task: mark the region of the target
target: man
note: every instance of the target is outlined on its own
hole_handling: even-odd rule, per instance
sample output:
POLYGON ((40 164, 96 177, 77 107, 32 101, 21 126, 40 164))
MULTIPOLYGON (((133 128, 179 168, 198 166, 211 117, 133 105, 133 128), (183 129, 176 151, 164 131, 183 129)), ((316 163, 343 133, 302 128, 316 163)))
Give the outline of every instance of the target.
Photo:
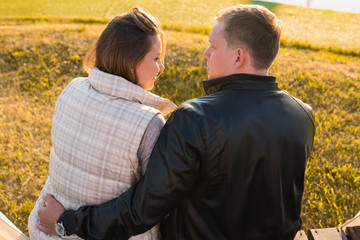
POLYGON ((279 50, 280 29, 279 22, 274 14, 263 7, 251 5, 240 5, 220 11, 217 15, 216 22, 209 36, 210 47, 203 53, 208 62, 208 80, 203 83, 207 96, 185 102, 170 117, 162 131, 151 155, 145 175, 139 182, 117 198, 97 206, 83 206, 76 210, 66 210, 48 195, 44 200, 49 204, 39 210, 39 229, 54 234, 54 224, 59 235, 75 234, 86 239, 126 239, 132 235, 142 233, 161 221, 162 239, 293 239, 301 224, 300 213, 306 163, 312 148, 315 131, 314 122, 310 107, 280 89, 274 78, 266 75, 279 50))

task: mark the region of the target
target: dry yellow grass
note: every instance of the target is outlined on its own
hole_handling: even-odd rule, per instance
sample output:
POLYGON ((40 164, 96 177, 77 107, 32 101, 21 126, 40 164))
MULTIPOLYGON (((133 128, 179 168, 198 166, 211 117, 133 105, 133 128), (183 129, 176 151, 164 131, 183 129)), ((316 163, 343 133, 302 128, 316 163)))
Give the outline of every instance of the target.
MULTIPOLYGON (((48 157, 51 146, 50 140, 51 118, 55 101, 63 88, 73 77, 86 75, 81 66, 81 59, 104 27, 104 23, 92 24, 52 21, 43 21, 39 22, 12 20, 4 20, 0 27, 0 44, 5 47, 0 48, 0 143, 0 210, 27 234, 27 218, 47 176, 48 157)), ((287 45, 281 49, 279 56, 271 69, 271 74, 276 75, 281 86, 287 91, 305 101, 313 107, 317 123, 317 131, 314 150, 307 167, 303 211, 304 228, 333 227, 347 220, 360 210, 360 165, 359 161, 360 151, 359 128, 360 116, 360 54, 346 54, 354 48, 351 44, 339 46, 325 39, 316 40, 315 36, 311 44, 300 45, 312 37, 310 35, 294 44, 287 45), (344 48, 344 53, 330 50, 339 47, 344 48), (321 45, 317 50, 317 40, 321 45)), ((187 99, 203 95, 201 80, 206 78, 205 62, 202 55, 207 45, 207 36, 202 34, 167 30, 168 46, 166 69, 153 92, 171 99, 178 104, 187 99)), ((291 34, 286 38, 292 42, 291 34)), ((300 24, 310 24, 311 20, 300 24)))

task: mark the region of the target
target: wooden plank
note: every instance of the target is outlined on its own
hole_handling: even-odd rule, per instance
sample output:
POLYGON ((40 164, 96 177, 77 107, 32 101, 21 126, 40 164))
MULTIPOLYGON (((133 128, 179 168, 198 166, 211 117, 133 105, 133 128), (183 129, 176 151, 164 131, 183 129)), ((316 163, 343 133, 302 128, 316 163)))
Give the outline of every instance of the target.
POLYGON ((309 230, 309 239, 312 240, 348 240, 344 233, 343 232, 340 228, 325 228, 323 229, 313 229, 309 230))
POLYGON ((294 239, 295 240, 308 240, 308 239, 304 230, 299 230, 296 235, 294 239))
POLYGON ((1 212, 0 213, 0 240, 29 240, 10 220, 1 212))

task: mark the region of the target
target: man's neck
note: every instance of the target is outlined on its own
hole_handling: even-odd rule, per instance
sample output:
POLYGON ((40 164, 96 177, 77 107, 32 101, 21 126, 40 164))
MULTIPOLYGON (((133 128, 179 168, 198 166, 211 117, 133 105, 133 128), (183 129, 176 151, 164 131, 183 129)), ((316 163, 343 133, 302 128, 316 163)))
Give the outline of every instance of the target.
POLYGON ((263 69, 259 69, 255 68, 251 65, 247 64, 249 65, 245 65, 241 68, 237 69, 236 73, 248 74, 257 75, 267 76, 268 75, 268 71, 269 69, 267 68, 263 69))
POLYGON ((248 71, 240 71, 237 73, 247 74, 258 75, 267 76, 268 74, 268 69, 262 69, 258 70, 256 69, 252 69, 248 71))

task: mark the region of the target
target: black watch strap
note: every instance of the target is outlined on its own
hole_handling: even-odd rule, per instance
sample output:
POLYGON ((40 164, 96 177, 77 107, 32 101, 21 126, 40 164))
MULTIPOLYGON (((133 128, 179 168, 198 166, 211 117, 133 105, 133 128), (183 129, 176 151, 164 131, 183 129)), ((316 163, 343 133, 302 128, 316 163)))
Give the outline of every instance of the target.
MULTIPOLYGON (((69 236, 76 233, 77 222, 75 216, 75 210, 67 210, 63 212, 59 217, 56 224, 59 225, 58 228, 60 230, 59 228, 63 227, 64 229, 65 235, 62 236, 69 236)), ((57 233, 61 236, 58 232, 57 233)), ((60 233, 62 233, 61 231, 60 233)))

